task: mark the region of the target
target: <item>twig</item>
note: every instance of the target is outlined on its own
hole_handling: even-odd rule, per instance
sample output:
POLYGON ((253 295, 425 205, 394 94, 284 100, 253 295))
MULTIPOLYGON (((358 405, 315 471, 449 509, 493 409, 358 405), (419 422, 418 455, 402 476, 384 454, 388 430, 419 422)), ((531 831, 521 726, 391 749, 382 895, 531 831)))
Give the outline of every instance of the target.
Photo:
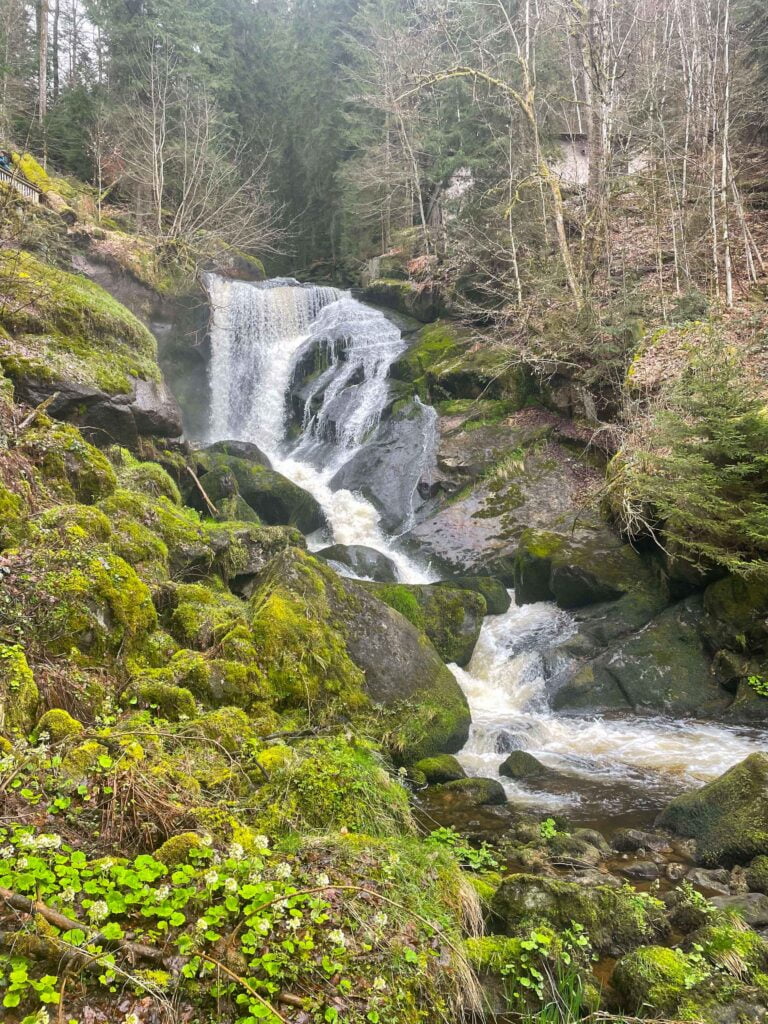
POLYGON ((200 957, 214 965, 234 980, 284 1024, 290 1023, 273 1007, 271 1003, 259 994, 248 982, 222 963, 205 953, 199 953, 200 957))
POLYGON ((186 467, 200 493, 203 498, 212 517, 216 518, 219 515, 218 511, 211 501, 201 483, 199 478, 191 467, 188 464, 186 467))
POLYGON ((33 423, 37 416, 46 410, 55 399, 59 397, 60 392, 57 391, 51 394, 21 421, 16 430, 17 434, 22 432, 33 423))

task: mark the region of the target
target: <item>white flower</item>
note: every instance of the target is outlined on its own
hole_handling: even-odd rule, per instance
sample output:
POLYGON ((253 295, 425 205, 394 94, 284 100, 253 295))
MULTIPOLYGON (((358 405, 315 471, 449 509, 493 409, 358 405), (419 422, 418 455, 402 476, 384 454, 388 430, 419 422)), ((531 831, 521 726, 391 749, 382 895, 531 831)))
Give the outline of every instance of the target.
POLYGON ((161 902, 167 900, 170 895, 171 891, 170 886, 166 885, 161 885, 155 892, 156 899, 161 902))
POLYGON ((337 929, 330 932, 328 936, 330 941, 334 943, 335 946, 342 947, 346 947, 346 937, 343 931, 339 929, 337 929))
POLYGON ((200 837, 200 845, 207 847, 211 847, 213 844, 213 838, 210 834, 205 834, 200 837))
POLYGON ((37 841, 34 835, 30 833, 23 833, 19 836, 18 843, 20 847, 31 849, 37 846, 37 841))
POLYGON ((139 1018, 137 1014, 133 1013, 128 1013, 124 1020, 124 1024, 140 1024, 139 1018))
POLYGON ((388 918, 386 914, 382 912, 377 912, 373 917, 373 923, 379 928, 384 928, 388 922, 388 918))
POLYGON ((5 859, 9 859, 14 856, 14 846, 8 845, 0 848, 0 858, 5 859))
POLYGON ((253 926, 254 931, 261 936, 266 936, 271 930, 271 924, 269 920, 265 919, 262 919, 253 926))
POLYGON ((377 991, 382 991, 386 990, 387 986, 385 979, 378 975, 373 982, 373 989, 377 991))
POLYGON ((297 930, 301 927, 302 923, 301 918, 295 917, 287 921, 285 927, 293 931, 297 930))
POLYGON ((255 849, 262 850, 266 850, 269 846, 270 839, 263 835, 257 835, 253 837, 253 845, 255 849))
POLYGON ((62 844, 61 836, 56 834, 45 834, 38 837, 37 844, 40 849, 58 849, 62 844))
POLYGON ((330 879, 328 875, 324 873, 322 873, 316 877, 316 882, 319 887, 325 887, 330 885, 330 879))
POLYGON ((235 860, 241 860, 244 855, 244 847, 238 842, 232 842, 228 849, 228 857, 235 860))
POLYGON ((260 872, 256 871, 252 871, 248 877, 248 882, 251 884, 259 884, 262 880, 262 876, 260 872))
POLYGON ((72 903, 74 900, 76 895, 73 889, 69 888, 65 888, 61 893, 60 898, 63 902, 68 903, 72 903))
POLYGON ((291 866, 288 862, 284 861, 275 866, 274 872, 275 878, 282 880, 286 880, 291 877, 293 870, 291 866))
POLYGON ((16 870, 25 870, 28 865, 28 861, 27 857, 17 857, 16 864, 16 870))
POLYGON ((232 894, 237 893, 238 889, 238 883, 236 879, 232 877, 228 877, 224 883, 224 888, 226 892, 232 894))
POLYGON ((91 919, 96 922, 103 920, 109 916, 109 907, 105 901, 96 901, 88 908, 88 914, 91 919))
POLYGON ((200 932, 204 932, 208 927, 209 923, 205 917, 201 917, 196 921, 195 926, 196 930, 200 932))
POLYGON ((213 870, 210 870, 204 874, 203 879, 206 885, 210 887, 215 886, 219 879, 219 875, 217 871, 213 870))
POLYGON ((105 874, 111 869, 114 864, 114 860, 108 857, 103 859, 99 865, 98 869, 100 873, 105 874))
POLYGON ((407 770, 405 767, 401 766, 398 770, 398 775, 403 778, 407 776, 407 770))

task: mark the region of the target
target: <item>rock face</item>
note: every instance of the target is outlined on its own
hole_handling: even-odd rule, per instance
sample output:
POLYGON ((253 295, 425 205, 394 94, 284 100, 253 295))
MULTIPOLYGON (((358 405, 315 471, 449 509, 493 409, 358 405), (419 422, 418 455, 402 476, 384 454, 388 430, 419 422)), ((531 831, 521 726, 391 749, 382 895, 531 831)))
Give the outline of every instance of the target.
POLYGON ((536 780, 557 774, 540 762, 533 755, 521 750, 512 752, 502 763, 499 768, 499 774, 506 777, 515 779, 536 780))
POLYGON ((401 613, 416 627, 426 633, 445 662, 465 666, 470 660, 479 636, 486 610, 485 598, 481 594, 442 583, 429 585, 407 584, 386 585, 364 584, 371 593, 401 613))
POLYGON ((691 598, 665 611, 639 632, 617 642, 595 659, 587 663, 555 693, 552 703, 556 709, 629 709, 635 711, 660 711, 675 715, 710 715, 722 712, 728 705, 729 697, 717 684, 711 672, 710 661, 699 632, 702 613, 701 598, 691 598))
POLYGON ((363 300, 372 304, 384 306, 425 323, 435 320, 439 314, 442 303, 439 293, 435 287, 419 288, 411 282, 397 278, 375 280, 363 290, 363 300))
POLYGON ((754 753, 717 779, 694 792, 681 795, 670 802, 658 819, 657 824, 678 834, 696 840, 697 858, 704 866, 728 866, 746 863, 758 855, 768 854, 768 753, 754 753))
POLYGON ((409 401, 380 424, 371 440, 346 463, 331 480, 332 489, 347 489, 361 494, 379 510, 381 526, 388 532, 397 532, 424 502, 424 495, 428 494, 433 456, 431 438, 434 431, 434 414, 432 410, 416 401, 409 401))
POLYGON ((337 565, 349 568, 358 576, 382 583, 396 582, 398 578, 397 570, 394 562, 378 550, 362 545, 350 545, 336 544, 317 551, 316 556, 329 562, 335 569, 337 565))
POLYGON ((319 504, 313 496, 283 476, 254 459, 225 454, 214 446, 211 450, 198 451, 196 458, 198 473, 204 488, 213 502, 239 495, 263 522, 272 525, 293 525, 306 534, 325 526, 325 517, 319 504))

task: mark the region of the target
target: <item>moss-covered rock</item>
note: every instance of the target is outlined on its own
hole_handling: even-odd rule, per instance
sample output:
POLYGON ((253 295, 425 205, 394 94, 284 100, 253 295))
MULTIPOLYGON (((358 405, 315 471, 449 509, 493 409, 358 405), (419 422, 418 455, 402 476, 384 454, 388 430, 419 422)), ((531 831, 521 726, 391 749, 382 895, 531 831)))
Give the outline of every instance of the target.
POLYGON ((0 732, 7 734, 26 734, 31 731, 35 721, 39 699, 39 691, 22 647, 15 644, 0 644, 0 732))
POLYGON ((768 854, 768 754, 754 753, 715 780, 693 792, 684 794, 671 801, 660 815, 657 824, 679 834, 696 839, 697 859, 706 866, 744 864, 759 855, 768 854))
POLYGON ((116 485, 116 476, 107 458, 97 449, 86 441, 78 429, 71 425, 45 423, 24 433, 19 448, 38 468, 47 485, 52 488, 61 500, 93 503, 112 494, 116 485))
POLYGON ((0 256, 0 277, 13 286, 14 301, 4 307, 3 326, 16 341, 0 338, 0 363, 22 394, 30 384, 66 380, 93 387, 110 394, 131 394, 134 380, 159 381, 155 341, 148 329, 131 313, 98 285, 83 277, 51 267, 25 252, 6 250, 0 256))
POLYGON ((432 321, 439 315, 441 300, 437 291, 433 286, 425 287, 418 286, 414 282, 397 277, 380 278, 367 285, 363 293, 365 301, 375 305, 381 305, 425 323, 432 321))
POLYGON ((768 641, 768 582, 759 579, 728 576, 708 586, 704 594, 704 607, 705 615, 702 630, 712 649, 724 648, 739 651, 764 650, 768 641))
POLYGON ((251 637, 246 622, 247 605, 221 586, 217 587, 209 582, 206 586, 201 583, 177 584, 169 596, 170 609, 165 614, 168 631, 174 639, 184 646, 195 650, 204 651, 221 641, 239 627, 244 627, 246 637, 251 637))
POLYGON ((745 879, 748 887, 750 891, 763 893, 768 896, 768 855, 759 855, 752 860, 746 872, 745 879))
POLYGON ((255 734, 248 716, 243 710, 237 707, 221 707, 214 711, 209 712, 197 718, 190 729, 190 734, 199 734, 210 740, 227 752, 234 753, 240 749, 250 740, 254 738, 255 734))
POLYGON ((477 777, 463 777, 440 785, 434 796, 442 806, 467 806, 474 807, 504 805, 507 801, 507 797, 503 787, 496 779, 477 777))
POLYGON ((427 635, 445 662, 453 662, 464 667, 470 660, 480 632, 487 607, 484 597, 479 593, 445 584, 420 585, 416 584, 389 584, 367 583, 362 585, 378 598, 402 614, 415 626, 427 635))
POLYGON ((277 472, 256 462, 218 452, 205 451, 197 453, 197 461, 202 483, 211 500, 215 502, 233 496, 232 479, 240 496, 257 514, 262 522, 273 525, 287 525, 294 526, 306 534, 311 533, 325 525, 325 517, 319 504, 312 495, 277 472))
POLYGON ((126 692, 125 699, 130 703, 152 709, 161 718, 173 721, 194 718, 198 709, 193 695, 187 688, 179 686, 169 680, 173 677, 167 669, 155 669, 139 672, 126 692))
POLYGON ((28 511, 26 503, 21 495, 0 484, 0 550, 17 545, 28 535, 29 527, 27 516, 28 511))
POLYGON ((179 488, 166 469, 157 462, 141 461, 133 456, 127 449, 117 447, 109 450, 108 455, 116 469, 120 486, 129 491, 137 491, 148 495, 153 498, 165 497, 175 505, 181 505, 181 497, 179 488))
POLYGON ((422 759, 413 766, 413 770, 421 773, 428 784, 441 784, 465 778, 466 772, 456 758, 447 754, 443 754, 422 759))
POLYGON ((62 760, 61 767, 62 777, 70 783, 79 783, 98 768, 100 758, 110 756, 107 748, 102 744, 94 740, 88 740, 68 751, 62 760))
POLYGON ((470 590, 480 594, 486 600, 486 610, 488 615, 498 615, 503 614, 509 609, 511 602, 510 595, 501 580, 491 576, 460 576, 451 578, 449 582, 450 587, 470 590))
POLYGON ((499 774, 506 777, 516 779, 541 779, 557 774, 539 761, 531 754, 522 750, 517 750, 511 752, 499 767, 499 774))
POLYGON ((197 833, 191 832, 183 832, 171 837, 162 844, 153 854, 154 859, 170 868, 188 862, 191 851, 203 849, 204 845, 203 837, 197 833))
POLYGON ((674 1016, 686 998, 695 974, 686 956, 682 951, 659 946, 645 946, 626 955, 617 964, 612 976, 612 983, 618 991, 630 1012, 637 1012, 647 1008, 666 1016, 674 1016))
POLYGON ((82 723, 73 717, 64 709, 55 708, 48 711, 41 717, 36 726, 35 731, 36 738, 45 733, 53 744, 81 734, 84 730, 82 723))
POLYGON ((525 874, 515 874, 504 879, 492 902, 492 913, 506 935, 521 935, 532 927, 543 924, 558 930, 568 928, 573 921, 583 925, 596 951, 612 955, 652 941, 668 930, 662 903, 627 886, 602 885, 586 887, 577 883, 525 874))

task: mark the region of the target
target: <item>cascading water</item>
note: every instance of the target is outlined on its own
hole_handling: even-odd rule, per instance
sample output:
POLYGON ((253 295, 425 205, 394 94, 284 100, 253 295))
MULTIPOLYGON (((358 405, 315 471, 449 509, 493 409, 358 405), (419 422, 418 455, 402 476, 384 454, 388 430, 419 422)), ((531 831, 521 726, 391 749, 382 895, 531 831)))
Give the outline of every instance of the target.
MULTIPOLYGON (((334 288, 305 286, 286 278, 253 285, 212 274, 205 279, 212 310, 210 367, 211 413, 208 441, 241 440, 253 442, 268 455, 275 469, 314 495, 322 506, 336 543, 365 545, 381 551, 393 561, 403 582, 430 582, 432 576, 397 549, 379 527, 379 514, 371 503, 347 489, 332 490, 330 479, 365 443, 378 424, 388 399, 388 375, 390 366, 406 347, 398 329, 385 316, 334 288), (291 449, 287 439, 287 400, 295 368, 303 356, 318 350, 328 363, 327 369, 311 381, 304 394, 305 414, 301 436, 291 449)), ((402 473, 414 475, 414 492, 421 466, 407 466, 402 473)), ((434 435, 424 437, 425 446, 435 443, 434 435)), ((424 453, 423 464, 434 458, 432 451, 424 453)))
MULTIPOLYGON (((379 525, 379 513, 370 502, 348 489, 331 487, 375 433, 389 398, 388 369, 406 347, 399 332, 384 316, 335 289, 304 286, 288 279, 250 285, 211 275, 206 280, 212 307, 210 383, 212 399, 209 441, 230 439, 254 442, 270 457, 276 469, 313 494, 323 507, 336 543, 363 545, 378 549, 393 560, 403 582, 430 582, 432 577, 400 552, 379 525), (287 436, 287 402, 296 368, 305 357, 326 367, 303 383, 300 396, 304 411, 301 433, 291 448, 287 436)), ((451 668, 467 696, 473 720, 469 741, 459 756, 470 775, 495 776, 508 750, 524 749, 560 773, 560 784, 528 786, 503 779, 509 798, 544 808, 566 807, 570 817, 596 823, 595 813, 611 816, 614 824, 630 811, 647 813, 675 792, 713 778, 757 748, 750 731, 692 722, 552 713, 547 702, 543 655, 576 628, 570 616, 547 603, 514 607, 504 615, 486 618, 473 658, 466 669, 451 668)), ((415 402, 419 451, 396 466, 405 506, 403 524, 407 531, 419 497, 419 485, 434 471, 437 442, 436 411, 415 402)))
POLYGON ((616 821, 617 815, 654 810, 682 789, 693 788, 715 777, 759 747, 754 732, 707 723, 656 718, 556 714, 549 707, 542 654, 576 630, 570 615, 547 602, 516 607, 514 601, 506 614, 487 618, 467 669, 450 666, 468 699, 472 714, 471 734, 459 758, 470 775, 497 777, 500 764, 512 749, 523 749, 564 775, 551 786, 527 785, 501 778, 511 800, 546 808, 567 808, 570 817, 594 821, 594 807, 599 807, 616 821))

